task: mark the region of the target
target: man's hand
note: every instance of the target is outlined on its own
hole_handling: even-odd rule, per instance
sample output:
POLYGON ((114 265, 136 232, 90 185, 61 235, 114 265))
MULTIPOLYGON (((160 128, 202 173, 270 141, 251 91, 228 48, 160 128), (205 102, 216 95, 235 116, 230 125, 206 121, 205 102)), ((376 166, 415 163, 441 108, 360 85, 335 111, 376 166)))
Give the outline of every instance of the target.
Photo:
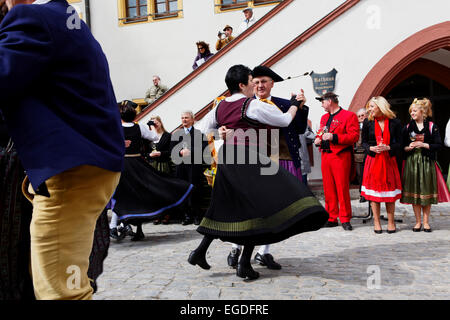
POLYGON ((331 140, 329 141, 333 140, 333 134, 331 133, 324 133, 322 137, 322 140, 326 140, 324 141, 331 140))
POLYGON ((298 94, 291 94, 296 96, 296 100, 298 101, 302 101, 299 107, 301 109, 306 102, 306 98, 304 94, 304 90, 302 89, 300 89, 300 93, 298 94))
POLYGON ((232 129, 227 129, 226 126, 221 126, 218 130, 219 135, 222 140, 224 140, 228 139, 232 137, 234 133, 234 130, 232 129))
POLYGON ((321 144, 321 140, 318 136, 314 141, 314 144, 317 146, 321 144))
POLYGON ((8 8, 6 4, 6 0, 0 0, 0 23, 6 15, 8 11, 8 8))
POLYGON ((125 148, 128 148, 131 144, 131 140, 125 140, 125 148))
POLYGON ((189 157, 191 153, 189 149, 182 149, 180 152, 181 156, 184 157, 189 157))
POLYGON ((159 151, 152 151, 149 155, 151 156, 149 157, 156 158, 154 157, 159 157, 161 156, 161 152, 159 151))

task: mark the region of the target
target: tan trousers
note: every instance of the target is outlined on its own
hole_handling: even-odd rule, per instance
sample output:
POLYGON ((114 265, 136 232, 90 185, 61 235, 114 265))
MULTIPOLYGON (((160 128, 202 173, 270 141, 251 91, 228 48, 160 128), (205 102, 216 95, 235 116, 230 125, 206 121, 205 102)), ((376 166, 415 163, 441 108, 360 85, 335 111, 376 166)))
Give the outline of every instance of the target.
POLYGON ((36 195, 30 184, 28 191, 33 196, 33 215, 30 228, 31 238, 31 266, 34 289, 36 298, 42 300, 59 300, 74 299, 87 300, 92 299, 93 290, 90 285, 87 273, 89 265, 89 258, 92 248, 94 231, 97 219, 112 196, 119 181, 120 173, 106 170, 93 166, 83 165, 66 171, 50 178, 46 182, 50 197, 36 195))

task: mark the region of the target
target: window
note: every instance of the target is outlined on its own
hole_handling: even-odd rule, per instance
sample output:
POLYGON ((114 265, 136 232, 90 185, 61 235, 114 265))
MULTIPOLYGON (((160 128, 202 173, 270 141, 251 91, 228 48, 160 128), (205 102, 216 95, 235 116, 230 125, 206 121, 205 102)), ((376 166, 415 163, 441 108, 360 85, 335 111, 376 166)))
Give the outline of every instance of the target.
POLYGON ((176 0, 154 0, 155 2, 155 18, 158 18, 172 16, 177 16, 178 14, 178 1, 176 0))
POLYGON ((159 20, 177 18, 183 17, 182 0, 118 0, 119 22, 120 27, 130 24, 153 22, 159 20))
POLYGON ((127 22, 136 21, 145 21, 148 19, 147 0, 126 0, 126 20, 127 22))
POLYGON ((223 11, 231 10, 236 9, 234 10, 241 9, 247 7, 255 7, 260 5, 264 5, 280 3, 283 0, 250 0, 252 1, 246 0, 215 0, 216 9, 216 13, 223 11))

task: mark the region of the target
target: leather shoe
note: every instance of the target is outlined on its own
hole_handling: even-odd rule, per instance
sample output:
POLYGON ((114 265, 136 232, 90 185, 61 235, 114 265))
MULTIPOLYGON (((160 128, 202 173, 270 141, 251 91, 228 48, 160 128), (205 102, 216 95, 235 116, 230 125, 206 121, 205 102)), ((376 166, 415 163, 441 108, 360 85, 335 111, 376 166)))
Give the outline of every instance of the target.
POLYGON ((353 230, 353 228, 350 223, 351 222, 344 222, 346 223, 342 223, 342 226, 344 230, 349 231, 353 230))
POLYGON ((161 220, 159 219, 157 219, 153 221, 154 226, 155 225, 159 225, 161 222, 161 220))
POLYGON ((432 232, 431 226, 430 228, 425 228, 424 226, 423 231, 426 232, 432 232))
POLYGON ((210 265, 207 263, 206 258, 204 255, 199 255, 196 250, 193 250, 190 254, 188 260, 188 262, 192 265, 197 265, 206 270, 210 269, 210 265))
POLYGON ((182 225, 188 225, 193 223, 193 222, 192 218, 188 217, 185 217, 183 221, 182 220, 182 225))
POLYGON ((145 237, 144 233, 142 232, 136 232, 134 236, 131 239, 131 241, 140 241, 144 239, 145 237))
POLYGON ((373 229, 375 230, 373 231, 377 234, 382 234, 382 229, 378 230, 373 229))
POLYGON ((323 227, 326 228, 336 227, 338 226, 338 222, 327 221, 323 227))
POLYGON ((396 229, 390 230, 388 228, 387 233, 390 234, 397 232, 396 231, 396 229))
POLYGON ((124 239, 126 235, 125 233, 121 233, 119 234, 117 229, 116 227, 111 229, 110 230, 110 236, 111 238, 119 241, 120 240, 124 239))
POLYGON ((413 227, 412 231, 415 232, 420 232, 422 227, 422 225, 420 225, 419 228, 415 228, 413 227))
POLYGON ((227 262, 230 267, 235 268, 236 268, 237 264, 238 264, 238 260, 241 253, 241 250, 237 248, 233 248, 229 254, 227 258, 227 262))
POLYGON ((258 278, 259 278, 259 273, 253 270, 253 269, 250 264, 250 266, 245 266, 240 263, 238 263, 236 271, 236 275, 239 277, 244 278, 244 279, 247 278, 250 280, 254 280, 258 278))
POLYGON ((170 216, 169 215, 165 215, 162 221, 160 222, 165 225, 169 224, 170 218, 170 216))
POLYGON ((274 261, 273 255, 269 254, 260 255, 258 252, 255 256, 254 260, 263 266, 267 266, 267 268, 275 270, 279 270, 282 268, 281 265, 274 261))

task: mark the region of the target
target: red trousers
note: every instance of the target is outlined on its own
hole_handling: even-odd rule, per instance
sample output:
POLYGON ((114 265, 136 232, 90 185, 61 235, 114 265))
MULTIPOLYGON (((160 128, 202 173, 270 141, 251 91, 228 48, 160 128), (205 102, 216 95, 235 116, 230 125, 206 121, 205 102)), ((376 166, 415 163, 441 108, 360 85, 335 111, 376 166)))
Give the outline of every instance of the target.
POLYGON ((321 164, 325 201, 325 208, 330 216, 328 221, 337 222, 338 216, 341 223, 349 222, 352 216, 352 212, 350 196, 350 181, 351 159, 351 152, 345 151, 337 155, 334 153, 322 153, 321 164))

